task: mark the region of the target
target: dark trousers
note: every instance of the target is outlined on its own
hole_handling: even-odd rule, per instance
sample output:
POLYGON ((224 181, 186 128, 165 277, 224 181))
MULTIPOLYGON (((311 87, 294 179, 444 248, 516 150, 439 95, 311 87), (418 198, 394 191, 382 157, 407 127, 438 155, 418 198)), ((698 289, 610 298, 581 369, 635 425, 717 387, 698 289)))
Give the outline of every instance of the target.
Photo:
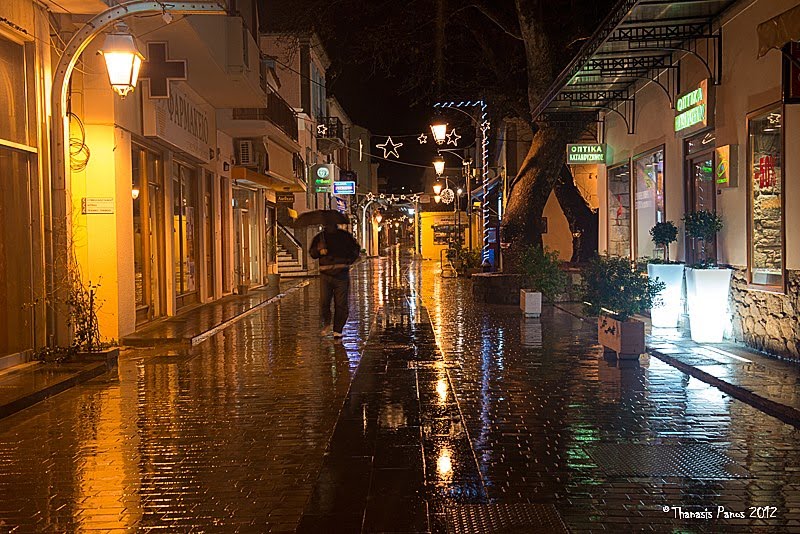
POLYGON ((331 300, 333 300, 335 310, 333 317, 333 331, 341 333, 347 320, 349 313, 348 305, 349 303, 349 272, 344 272, 336 275, 332 275, 323 273, 320 276, 320 300, 322 325, 327 327, 331 322, 331 300))

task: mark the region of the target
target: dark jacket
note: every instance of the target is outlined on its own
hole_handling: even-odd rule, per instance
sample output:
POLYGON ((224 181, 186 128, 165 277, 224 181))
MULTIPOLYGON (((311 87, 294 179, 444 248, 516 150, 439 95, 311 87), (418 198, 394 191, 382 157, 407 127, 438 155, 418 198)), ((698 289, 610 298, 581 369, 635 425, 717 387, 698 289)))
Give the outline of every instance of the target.
POLYGON ((325 230, 314 237, 310 246, 309 251, 312 258, 319 259, 320 271, 330 274, 340 274, 348 271, 349 265, 356 261, 360 255, 360 246, 353 236, 348 232, 337 228, 333 231, 325 230), (327 248, 327 254, 321 256, 320 251, 327 248))

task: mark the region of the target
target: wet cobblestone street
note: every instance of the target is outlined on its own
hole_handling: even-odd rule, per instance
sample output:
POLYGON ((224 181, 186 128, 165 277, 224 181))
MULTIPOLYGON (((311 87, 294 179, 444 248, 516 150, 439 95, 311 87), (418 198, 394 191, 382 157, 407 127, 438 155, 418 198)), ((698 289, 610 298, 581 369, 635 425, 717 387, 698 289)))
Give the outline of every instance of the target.
POLYGON ((548 306, 540 319, 524 319, 517 308, 473 304, 469 280, 440 278, 437 264, 395 255, 365 262, 354 269, 350 319, 341 344, 319 336, 317 281, 252 314, 197 346, 126 350, 120 357, 120 369, 0 421, 0 532, 148 531, 269 532, 532 532, 800 532, 800 431, 652 357, 623 365, 604 359, 591 324, 548 306), (712 518, 675 517, 682 512, 710 511, 712 518), (726 519, 718 507, 747 516, 726 519))

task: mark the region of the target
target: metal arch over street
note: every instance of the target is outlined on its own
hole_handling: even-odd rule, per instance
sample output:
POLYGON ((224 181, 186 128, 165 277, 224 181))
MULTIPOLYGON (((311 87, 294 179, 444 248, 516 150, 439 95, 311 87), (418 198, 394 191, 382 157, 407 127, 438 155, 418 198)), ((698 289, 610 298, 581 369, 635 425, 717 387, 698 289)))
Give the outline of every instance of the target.
MULTIPOLYGON (((50 295, 56 295, 56 280, 63 279, 66 268, 68 228, 61 232, 60 228, 68 224, 67 185, 67 143, 65 137, 68 119, 65 113, 69 80, 80 55, 94 38, 111 25, 131 15, 153 13, 165 13, 227 15, 226 7, 218 2, 205 1, 189 2, 165 2, 146 0, 134 0, 113 6, 90 19, 70 39, 55 68, 51 91, 51 121, 50 188, 45 194, 45 218, 48 237, 45 255, 47 264, 51 267, 47 270, 47 290, 50 295)), ((48 330, 55 343, 67 341, 66 312, 63 304, 49 304, 47 315, 48 330)))

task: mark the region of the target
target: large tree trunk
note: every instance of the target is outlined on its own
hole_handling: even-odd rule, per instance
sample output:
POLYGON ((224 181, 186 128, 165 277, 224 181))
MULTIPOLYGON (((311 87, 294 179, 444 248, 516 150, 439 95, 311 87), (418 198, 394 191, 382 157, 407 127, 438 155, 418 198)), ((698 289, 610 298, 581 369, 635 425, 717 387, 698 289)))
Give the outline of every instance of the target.
POLYGON ((568 221, 573 238, 573 252, 571 261, 576 262, 587 261, 597 253, 598 243, 598 213, 590 207, 588 203, 576 186, 571 170, 567 165, 563 165, 555 189, 556 197, 568 221))
POLYGON ((513 249, 528 245, 542 245, 542 232, 541 221, 544 208, 550 193, 558 181, 570 132, 549 126, 543 126, 535 133, 528 153, 512 183, 506 211, 502 222, 501 237, 502 242, 511 244, 513 249))

